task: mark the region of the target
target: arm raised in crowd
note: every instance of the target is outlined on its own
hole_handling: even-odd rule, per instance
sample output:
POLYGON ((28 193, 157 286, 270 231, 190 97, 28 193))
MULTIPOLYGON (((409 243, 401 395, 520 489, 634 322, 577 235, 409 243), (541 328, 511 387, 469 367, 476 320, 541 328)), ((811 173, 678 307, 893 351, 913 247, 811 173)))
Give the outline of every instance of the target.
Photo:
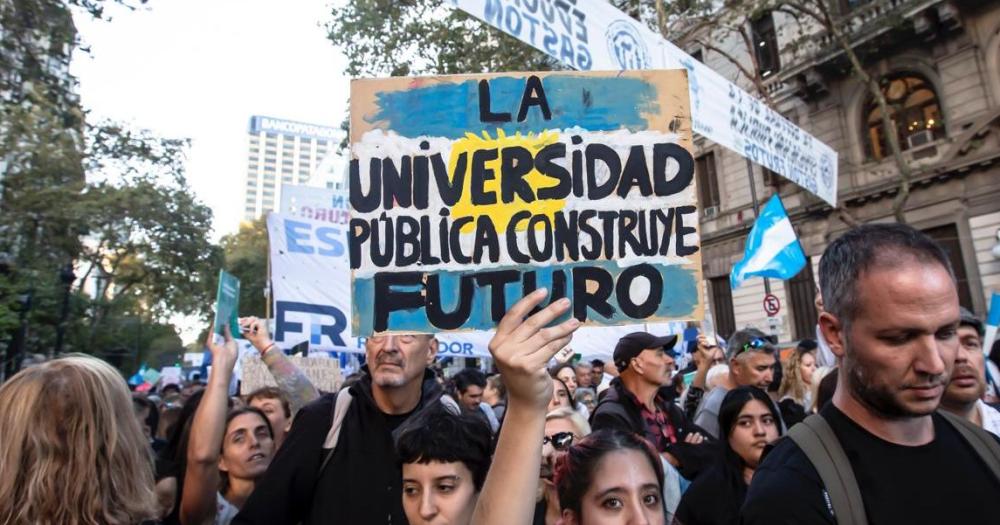
POLYGON ((302 407, 320 397, 319 392, 307 377, 302 372, 269 337, 266 321, 253 317, 239 318, 239 324, 245 336, 260 353, 263 361, 276 381, 278 387, 286 397, 293 415, 297 413, 302 407))
POLYGON ((225 342, 222 346, 212 341, 213 334, 209 335, 208 346, 212 356, 212 366, 202 400, 193 417, 187 451, 187 464, 180 510, 180 521, 184 524, 201 524, 212 518, 216 510, 217 493, 220 484, 219 461, 225 430, 228 405, 228 390, 238 353, 237 345, 226 327, 225 342))
POLYGON ((573 333, 581 324, 574 318, 552 327, 545 327, 571 308, 569 299, 561 299, 529 317, 529 313, 547 297, 547 290, 539 289, 523 298, 510 309, 500 322, 489 347, 508 391, 508 408, 498 440, 494 459, 477 504, 472 522, 477 525, 494 525, 531 522, 535 503, 535 494, 540 467, 545 414, 552 392, 551 380, 546 370, 546 364, 559 350, 569 344, 573 333))

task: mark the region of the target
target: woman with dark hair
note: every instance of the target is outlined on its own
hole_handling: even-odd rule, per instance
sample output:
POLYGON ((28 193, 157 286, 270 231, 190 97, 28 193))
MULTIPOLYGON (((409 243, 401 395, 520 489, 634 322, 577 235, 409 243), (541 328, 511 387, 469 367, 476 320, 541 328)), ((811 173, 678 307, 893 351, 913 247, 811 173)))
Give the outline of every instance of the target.
POLYGON ((553 391, 552 397, 547 408, 547 413, 562 407, 567 407, 576 411, 576 403, 571 394, 568 386, 563 380, 553 377, 551 379, 553 391))
POLYGON ((621 523, 645 523, 653 525, 665 523, 666 515, 663 499, 664 474, 659 456, 645 440, 633 434, 611 429, 606 429, 593 433, 573 446, 556 461, 555 476, 564 525, 574 525, 586 523, 614 524, 621 523))
POLYGON ((397 440, 396 447, 402 466, 402 479, 403 507, 410 525, 446 523, 457 525, 468 525, 490 466, 493 449, 492 431, 483 419, 471 414, 456 414, 448 411, 441 403, 437 408, 429 410, 410 426, 404 429, 397 440))
POLYGON ((682 497, 674 522, 683 525, 726 525, 738 523, 740 510, 753 474, 759 463, 765 446, 774 441, 781 435, 779 416, 767 393, 753 386, 744 386, 729 391, 722 402, 719 413, 720 439, 722 458, 717 464, 697 477, 682 497))
POLYGON ((216 344, 210 339, 207 345, 212 354, 212 366, 205 392, 192 421, 187 450, 187 461, 180 507, 180 522, 186 525, 211 523, 226 525, 232 520, 253 491, 256 480, 266 472, 275 451, 274 435, 267 416, 257 408, 247 407, 228 410, 228 389, 239 349, 226 329, 225 345, 216 344))

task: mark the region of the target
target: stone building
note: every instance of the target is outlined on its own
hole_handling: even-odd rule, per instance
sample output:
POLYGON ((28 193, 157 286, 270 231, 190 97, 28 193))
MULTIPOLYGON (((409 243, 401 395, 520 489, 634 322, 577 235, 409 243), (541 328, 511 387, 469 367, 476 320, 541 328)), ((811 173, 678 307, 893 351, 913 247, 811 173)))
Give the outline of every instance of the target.
MULTIPOLYGON (((728 272, 743 255, 744 243, 754 219, 747 165, 741 156, 696 136, 696 172, 703 209, 702 227, 704 271, 711 308, 720 335, 751 324, 766 330, 773 323, 782 342, 815 336, 815 277, 819 259, 828 242, 847 229, 852 218, 862 222, 894 221, 893 203, 902 179, 882 134, 874 99, 852 70, 844 52, 824 30, 809 28, 807 45, 801 45, 800 26, 784 12, 767 13, 746 21, 756 56, 751 59, 745 40, 736 35, 716 40, 687 38, 681 44, 694 56, 753 93, 755 84, 742 75, 733 60, 760 72, 761 84, 784 116, 830 146, 839 154, 839 207, 847 212, 847 218, 824 202, 756 165, 752 171, 760 203, 779 191, 810 263, 797 277, 785 282, 771 280, 771 287, 783 306, 776 319, 769 320, 763 308, 764 280, 754 278, 735 291, 729 288, 728 272)), ((959 280, 961 304, 984 315, 992 288, 1000 290, 1000 110, 1000 3, 951 0, 835 0, 834 17, 889 100, 905 160, 913 169, 911 194, 903 209, 908 223, 937 239, 948 251, 959 280)))

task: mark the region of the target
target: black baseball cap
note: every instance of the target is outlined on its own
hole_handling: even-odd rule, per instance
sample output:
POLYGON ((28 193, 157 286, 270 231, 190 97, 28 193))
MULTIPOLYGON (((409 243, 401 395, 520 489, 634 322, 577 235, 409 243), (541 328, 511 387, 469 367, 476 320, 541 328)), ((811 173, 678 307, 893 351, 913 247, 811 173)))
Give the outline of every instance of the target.
POLYGON ((625 370, 628 366, 630 360, 638 355, 645 349, 650 349, 663 348, 668 351, 672 351, 678 339, 677 335, 671 335, 658 337, 646 332, 633 332, 621 338, 617 344, 613 353, 614 362, 617 368, 620 372, 625 370))

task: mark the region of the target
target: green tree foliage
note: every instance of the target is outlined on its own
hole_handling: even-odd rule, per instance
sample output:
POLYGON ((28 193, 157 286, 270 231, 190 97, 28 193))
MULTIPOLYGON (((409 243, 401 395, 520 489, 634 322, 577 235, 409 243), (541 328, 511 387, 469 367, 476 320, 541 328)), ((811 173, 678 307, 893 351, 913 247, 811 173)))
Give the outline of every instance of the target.
POLYGON ((333 10, 333 18, 327 25, 329 39, 344 52, 348 60, 347 74, 354 76, 394 76, 549 70, 560 66, 544 54, 460 11, 449 7, 441 0, 353 0, 333 10))
POLYGON ((263 317, 266 311, 267 299, 264 294, 268 279, 267 264, 269 249, 266 225, 266 219, 262 217, 250 223, 242 223, 238 232, 223 237, 220 243, 225 255, 225 269, 240 279, 240 294, 239 303, 241 316, 254 316, 263 317))

